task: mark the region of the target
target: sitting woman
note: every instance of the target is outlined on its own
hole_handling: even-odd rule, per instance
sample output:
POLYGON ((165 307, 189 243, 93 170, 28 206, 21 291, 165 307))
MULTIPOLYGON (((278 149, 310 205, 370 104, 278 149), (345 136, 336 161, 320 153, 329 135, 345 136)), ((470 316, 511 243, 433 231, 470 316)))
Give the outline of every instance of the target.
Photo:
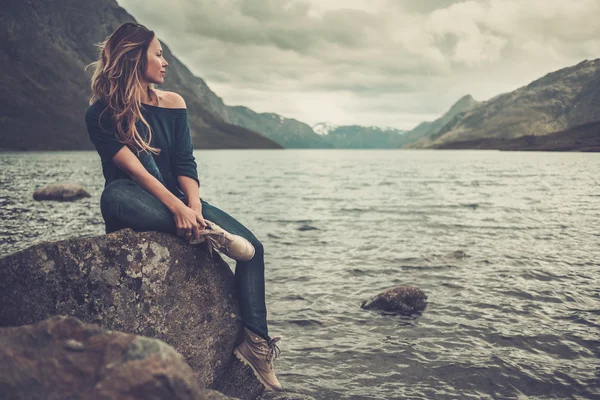
POLYGON ((270 338, 268 334, 265 298, 264 253, 262 244, 248 229, 230 215, 200 198, 197 165, 194 158, 187 111, 184 99, 176 93, 156 90, 153 85, 164 83, 167 64, 160 43, 153 32, 140 24, 125 23, 119 27, 100 44, 98 60, 90 64, 94 70, 91 84, 92 94, 86 116, 87 129, 91 140, 100 155, 105 182, 100 205, 107 233, 128 227, 136 231, 159 231, 185 237, 193 244, 209 236, 216 248, 237 261, 235 272, 235 289, 245 327, 244 341, 233 351, 240 360, 251 367, 263 385, 269 390, 283 390, 273 370, 273 357, 278 351, 276 343, 280 338, 270 338))

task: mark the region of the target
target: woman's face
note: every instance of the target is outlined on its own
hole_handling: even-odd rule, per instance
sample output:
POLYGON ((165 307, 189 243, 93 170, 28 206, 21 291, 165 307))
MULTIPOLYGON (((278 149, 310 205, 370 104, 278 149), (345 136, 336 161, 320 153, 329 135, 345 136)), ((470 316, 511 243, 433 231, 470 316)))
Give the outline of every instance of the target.
POLYGON ((164 58, 162 49, 160 43, 155 36, 150 44, 147 53, 147 67, 144 78, 148 83, 162 84, 164 82, 166 67, 168 64, 164 58))

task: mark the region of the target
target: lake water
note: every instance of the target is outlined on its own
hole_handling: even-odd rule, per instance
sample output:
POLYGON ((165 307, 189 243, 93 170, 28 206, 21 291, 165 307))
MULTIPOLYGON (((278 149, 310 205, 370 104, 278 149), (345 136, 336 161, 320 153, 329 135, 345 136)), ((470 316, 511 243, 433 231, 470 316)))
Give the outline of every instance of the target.
MULTIPOLYGON (((196 151, 203 198, 230 213, 253 231, 266 249, 267 297, 271 336, 283 336, 275 368, 285 388, 324 399, 579 399, 600 398, 600 154, 475 151, 294 150, 276 151, 196 151), (361 310, 360 302, 395 285, 418 285, 428 296, 428 306, 421 316, 410 318, 361 310)), ((39 242, 105 234, 98 203, 104 182, 96 152, 39 152, 31 153, 0 153, 0 257, 39 242), (70 203, 32 201, 35 188, 62 181, 81 183, 93 197, 70 203)))

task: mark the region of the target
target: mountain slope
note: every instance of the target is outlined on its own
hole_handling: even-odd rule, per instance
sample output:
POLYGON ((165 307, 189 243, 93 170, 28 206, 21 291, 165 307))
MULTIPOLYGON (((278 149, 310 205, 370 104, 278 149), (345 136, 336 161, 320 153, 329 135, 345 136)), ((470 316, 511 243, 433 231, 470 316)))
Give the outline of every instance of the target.
POLYGON ((405 134, 404 141, 404 147, 420 147, 421 143, 427 143, 429 137, 436 134, 447 124, 462 113, 473 109, 479 105, 480 103, 473 99, 472 95, 466 95, 460 99, 445 113, 439 118, 433 121, 423 122, 413 129, 405 134))
MULTIPOLYGON (((49 150, 94 149, 86 133, 84 117, 90 95, 91 70, 85 71, 85 66, 97 57, 95 43, 100 42, 122 23, 136 21, 113 0, 62 0, 59 5, 49 1, 24 2, 19 0, 4 0, 0 12, 0 90, 3 94, 0 100, 0 148, 20 150, 49 150)), ((215 111, 218 107, 211 102, 215 96, 201 79, 193 76, 187 68, 172 55, 166 43, 162 43, 165 56, 169 61, 168 75, 162 89, 176 91, 184 97, 189 110, 192 138, 196 148, 281 148, 276 143, 248 129, 230 124, 215 111)))
POLYGON ((500 95, 461 115, 447 124, 428 141, 420 143, 422 147, 441 148, 450 146, 454 143, 474 141, 511 139, 526 136, 541 136, 600 120, 600 59, 590 61, 584 61, 576 65, 553 72, 527 85, 512 92, 500 95))
POLYGON ((597 121, 569 128, 565 130, 541 136, 529 135, 508 139, 481 139, 477 140, 449 142, 438 147, 440 149, 491 149, 515 151, 570 151, 593 152, 600 152, 600 122, 597 121))
POLYGON ((228 107, 228 117, 230 122, 237 125, 243 126, 254 131, 259 132, 263 135, 286 148, 332 148, 333 146, 312 130, 310 126, 294 119, 288 119, 273 113, 257 113, 246 107, 239 106, 228 107))
MULTIPOLYGON (((227 106, 222 99, 209 89, 205 82, 201 79, 192 75, 187 68, 181 74, 189 84, 185 85, 199 97, 204 107, 211 113, 227 123, 246 128, 258 133, 285 148, 331 148, 332 146, 321 138, 306 124, 296 120, 287 118, 274 113, 258 113, 244 106, 227 106)), ((168 78, 164 87, 168 89, 170 83, 168 78)))

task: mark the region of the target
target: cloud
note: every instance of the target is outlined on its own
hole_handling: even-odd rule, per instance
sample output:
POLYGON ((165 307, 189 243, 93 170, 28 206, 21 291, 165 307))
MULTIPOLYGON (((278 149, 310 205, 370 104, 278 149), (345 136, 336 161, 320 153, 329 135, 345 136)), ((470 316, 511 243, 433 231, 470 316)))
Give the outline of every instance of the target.
POLYGON ((140 22, 152 29, 195 74, 201 77, 229 104, 242 104, 258 111, 271 111, 312 124, 324 119, 340 124, 391 125, 408 129, 420 122, 415 118, 440 115, 463 95, 469 93, 480 101, 514 89, 553 70, 575 64, 586 58, 595 58, 600 51, 600 26, 595 20, 600 13, 600 2, 596 0, 419 0, 232 0, 172 0, 167 7, 157 0, 117 0, 120 4, 140 22))

